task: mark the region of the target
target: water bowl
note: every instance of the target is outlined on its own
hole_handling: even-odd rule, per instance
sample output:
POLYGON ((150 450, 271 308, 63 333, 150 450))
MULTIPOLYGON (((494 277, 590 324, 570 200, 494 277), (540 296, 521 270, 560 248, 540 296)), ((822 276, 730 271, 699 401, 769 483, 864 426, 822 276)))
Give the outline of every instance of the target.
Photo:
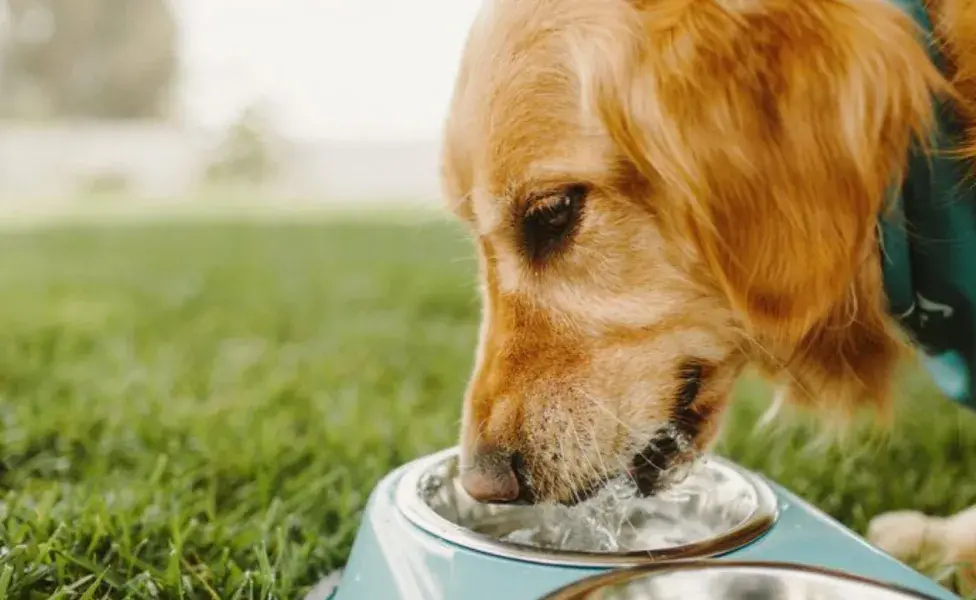
POLYGON ((697 462, 673 488, 649 498, 637 497, 627 485, 612 485, 587 502, 572 507, 484 504, 473 500, 459 485, 457 454, 452 448, 413 463, 399 480, 394 502, 412 524, 449 542, 497 556, 539 563, 584 566, 628 566, 675 558, 706 557, 726 553, 755 540, 773 526, 777 517, 777 503, 772 489, 759 478, 718 457, 697 462))

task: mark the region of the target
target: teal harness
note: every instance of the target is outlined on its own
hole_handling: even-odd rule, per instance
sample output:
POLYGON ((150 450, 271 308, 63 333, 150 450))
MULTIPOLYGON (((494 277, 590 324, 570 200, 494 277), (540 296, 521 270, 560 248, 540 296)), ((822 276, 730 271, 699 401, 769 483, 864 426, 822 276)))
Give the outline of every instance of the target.
MULTIPOLYGON (((910 153, 906 179, 895 199, 892 211, 882 217, 880 225, 885 286, 890 310, 923 351, 925 364, 937 385, 948 397, 976 410, 976 286, 976 180, 967 162, 949 155, 962 139, 962 127, 957 114, 942 102, 936 105, 937 127, 931 142, 932 153, 927 155, 917 148, 910 153)), ((934 30, 921 0, 893 0, 915 19, 926 33, 934 30)), ((931 39, 928 50, 937 67, 945 71, 945 60, 931 39)))

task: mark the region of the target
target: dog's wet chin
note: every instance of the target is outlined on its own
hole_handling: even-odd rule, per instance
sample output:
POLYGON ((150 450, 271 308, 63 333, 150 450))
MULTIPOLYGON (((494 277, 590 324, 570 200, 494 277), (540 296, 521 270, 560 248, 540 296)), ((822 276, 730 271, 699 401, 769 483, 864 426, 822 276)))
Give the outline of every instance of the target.
POLYGON ((678 440, 672 437, 656 437, 644 450, 633 457, 629 474, 635 485, 639 495, 646 497, 660 492, 676 482, 676 478, 672 476, 676 468, 691 460, 683 450, 678 440))
POLYGON ((630 477, 633 481, 636 487, 637 495, 644 497, 651 496, 663 490, 666 486, 666 478, 663 477, 664 470, 650 463, 641 455, 636 455, 633 460, 633 465, 629 472, 630 477))

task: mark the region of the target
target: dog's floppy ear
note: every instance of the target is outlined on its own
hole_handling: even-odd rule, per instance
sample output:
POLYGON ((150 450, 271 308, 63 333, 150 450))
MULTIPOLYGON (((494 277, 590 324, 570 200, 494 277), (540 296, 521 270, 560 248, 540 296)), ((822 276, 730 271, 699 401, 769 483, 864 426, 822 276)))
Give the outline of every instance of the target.
POLYGON ((632 44, 627 67, 612 68, 601 83, 600 114, 615 142, 653 185, 652 199, 666 231, 691 241, 751 333, 793 344, 808 336, 851 291, 856 271, 874 255, 876 219, 892 185, 899 183, 913 136, 924 138, 933 118, 932 94, 944 81, 929 59, 918 27, 889 0, 630 0, 641 34, 632 44))
POLYGON ((845 411, 868 403, 884 407, 888 386, 905 346, 887 316, 878 255, 877 220, 893 187, 900 184, 912 141, 927 141, 934 118, 934 97, 950 89, 929 58, 922 30, 890 0, 628 0, 633 29, 624 37, 625 59, 607 60, 603 69, 595 68, 599 114, 614 141, 650 184, 648 199, 666 235, 695 252, 756 346, 763 348, 753 356, 771 376, 785 376, 789 395, 802 401, 824 402, 845 411))
MULTIPOLYGON (((935 27, 942 42, 942 50, 949 57, 952 64, 951 82, 959 97, 964 100, 958 102, 969 123, 976 123, 976 7, 976 0, 949 0, 931 4, 935 27)), ((967 138, 962 152, 967 156, 976 159, 976 124, 968 127, 967 138)))

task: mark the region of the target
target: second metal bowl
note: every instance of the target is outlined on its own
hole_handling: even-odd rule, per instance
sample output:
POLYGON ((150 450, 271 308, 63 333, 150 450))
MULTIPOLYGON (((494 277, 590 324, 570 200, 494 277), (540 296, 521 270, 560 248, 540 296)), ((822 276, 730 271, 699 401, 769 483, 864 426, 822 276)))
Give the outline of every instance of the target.
POLYGON ((935 600, 929 596, 881 582, 837 571, 798 564, 762 562, 733 562, 724 561, 685 561, 612 571, 589 577, 546 596, 543 600, 685 600, 689 599, 732 600, 935 600))

